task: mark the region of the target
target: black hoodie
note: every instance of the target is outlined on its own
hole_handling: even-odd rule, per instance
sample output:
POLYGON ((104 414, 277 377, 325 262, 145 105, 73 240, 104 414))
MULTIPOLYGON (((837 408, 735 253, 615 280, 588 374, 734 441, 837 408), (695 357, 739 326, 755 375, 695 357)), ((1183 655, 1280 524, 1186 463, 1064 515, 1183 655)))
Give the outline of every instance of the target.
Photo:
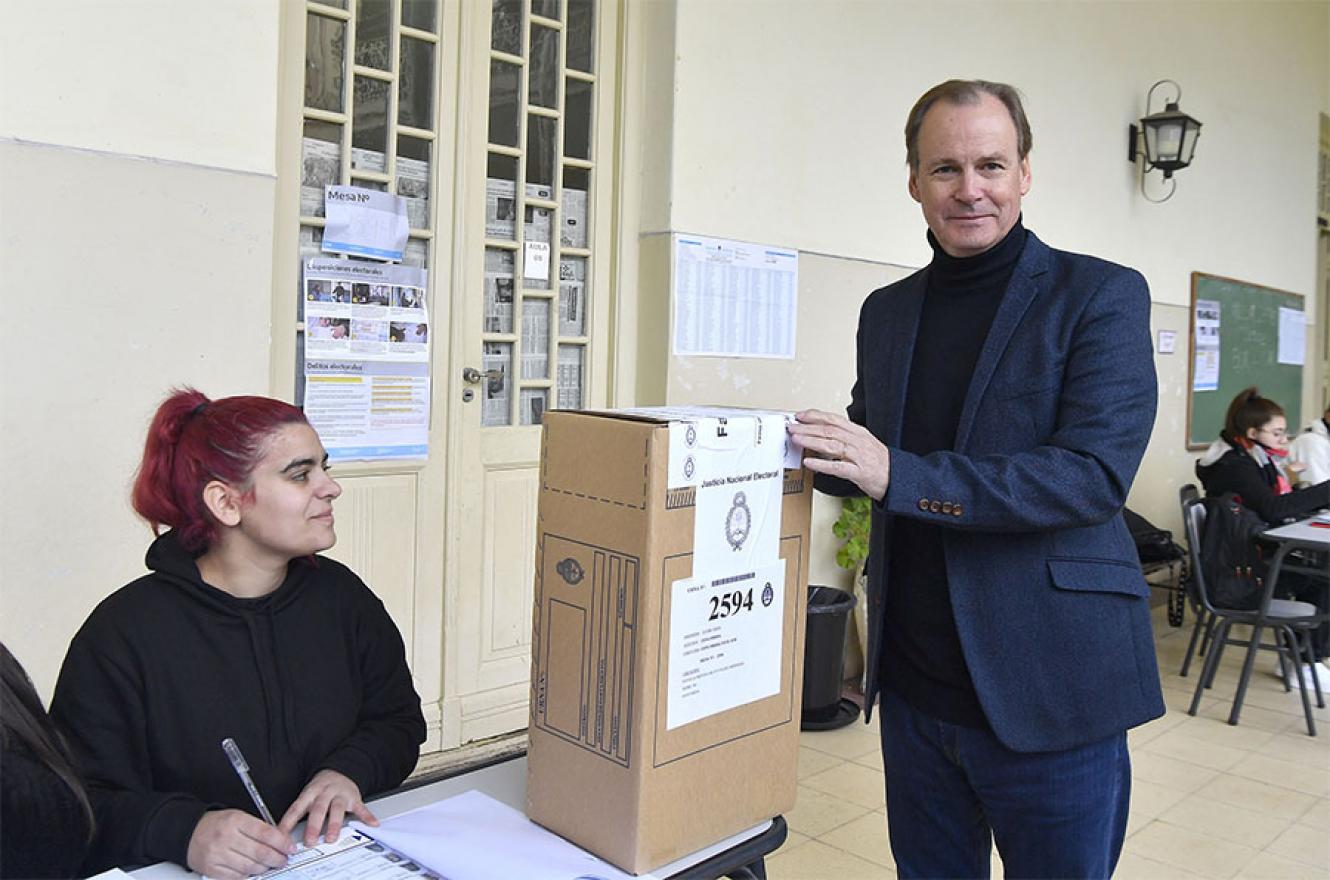
POLYGON ((130 583, 100 603, 71 642, 52 700, 51 714, 69 738, 90 787, 99 831, 86 867, 90 871, 169 860, 185 865, 189 839, 204 811, 229 807, 258 813, 219 745, 225 737, 235 738, 274 817, 279 820, 315 772, 328 767, 351 778, 365 798, 398 785, 414 767, 426 727, 405 659, 403 641, 380 600, 346 566, 324 557, 294 559, 280 588, 259 599, 241 599, 203 583, 193 559, 169 532, 152 543, 145 563, 154 572, 130 583))

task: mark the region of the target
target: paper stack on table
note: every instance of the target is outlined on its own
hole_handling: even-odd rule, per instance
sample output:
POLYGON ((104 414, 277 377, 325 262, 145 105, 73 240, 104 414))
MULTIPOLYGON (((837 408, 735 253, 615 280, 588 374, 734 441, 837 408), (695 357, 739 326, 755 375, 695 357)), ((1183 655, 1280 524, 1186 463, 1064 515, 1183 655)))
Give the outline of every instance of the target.
POLYGON ((377 828, 353 822, 358 831, 370 835, 384 845, 412 859, 431 872, 449 880, 489 880, 496 877, 530 880, 634 880, 654 880, 654 874, 630 875, 531 822, 524 814, 478 791, 473 790, 384 820, 377 828))

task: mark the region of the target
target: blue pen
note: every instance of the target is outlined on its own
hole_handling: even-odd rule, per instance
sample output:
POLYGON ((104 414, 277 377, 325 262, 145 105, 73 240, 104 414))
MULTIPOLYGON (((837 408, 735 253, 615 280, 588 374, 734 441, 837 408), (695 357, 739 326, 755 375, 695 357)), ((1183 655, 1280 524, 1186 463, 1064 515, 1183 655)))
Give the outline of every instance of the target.
POLYGON ((227 757, 264 820, 270 825, 276 825, 273 817, 251 778, 248 765, 234 740, 228 737, 222 741, 221 745, 227 757))

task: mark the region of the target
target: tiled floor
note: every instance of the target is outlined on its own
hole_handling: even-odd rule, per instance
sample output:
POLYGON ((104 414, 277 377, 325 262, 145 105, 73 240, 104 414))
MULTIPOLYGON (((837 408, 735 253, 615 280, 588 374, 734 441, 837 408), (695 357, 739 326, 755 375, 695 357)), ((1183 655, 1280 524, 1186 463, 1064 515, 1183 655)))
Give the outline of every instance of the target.
MULTIPOLYGON (((1213 691, 1204 698, 1197 718, 1186 714, 1200 666, 1196 663, 1186 679, 1178 675, 1192 624, 1190 615, 1183 630, 1169 627, 1160 613, 1156 618, 1157 647, 1168 714, 1129 733, 1133 765, 1132 812, 1117 878, 1330 878, 1330 708, 1315 710, 1319 736, 1307 737, 1298 691, 1287 693, 1270 673, 1274 655, 1261 652, 1238 727, 1225 723, 1240 667, 1241 651, 1226 650, 1213 691)), ((788 842, 766 861, 769 880, 871 880, 896 877, 887 839, 882 766, 876 721, 870 728, 860 722, 837 731, 801 734, 799 803, 788 818, 788 842)), ((993 854, 993 877, 1001 877, 1001 862, 993 854)))

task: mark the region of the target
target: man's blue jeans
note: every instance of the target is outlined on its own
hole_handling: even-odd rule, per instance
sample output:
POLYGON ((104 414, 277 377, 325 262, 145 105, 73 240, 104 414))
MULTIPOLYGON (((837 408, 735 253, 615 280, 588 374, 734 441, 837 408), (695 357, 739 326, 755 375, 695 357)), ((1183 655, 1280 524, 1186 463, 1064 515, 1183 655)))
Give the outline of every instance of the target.
POLYGON ((1130 796, 1130 768, 1125 732, 1091 744, 1059 752, 1021 753, 1006 749, 991 732, 954 725, 921 714, 889 690, 882 691, 880 719, 890 842, 900 878, 989 878, 991 844, 995 842, 1008 878, 1108 878, 1116 865, 1125 834, 1130 796))

